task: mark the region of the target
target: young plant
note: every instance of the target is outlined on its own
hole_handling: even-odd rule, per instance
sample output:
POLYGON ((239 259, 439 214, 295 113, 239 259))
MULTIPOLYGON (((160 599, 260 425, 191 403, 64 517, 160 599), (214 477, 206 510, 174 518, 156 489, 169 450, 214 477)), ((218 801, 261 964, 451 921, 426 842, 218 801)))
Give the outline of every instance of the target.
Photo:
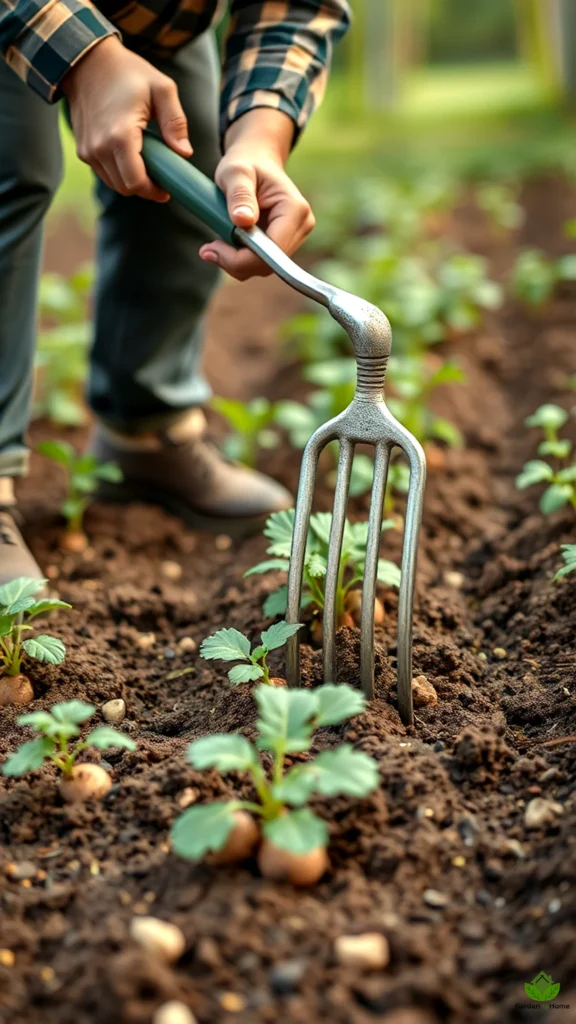
POLYGON ((269 653, 284 646, 289 637, 293 636, 300 628, 301 624, 288 624, 284 620, 272 626, 261 634, 261 643, 252 652, 250 640, 243 634, 233 628, 221 629, 203 641, 200 648, 200 656, 208 660, 239 661, 244 663, 235 666, 228 671, 228 678, 233 685, 260 680, 265 684, 284 685, 285 680, 275 677, 271 677, 267 659, 269 653))
POLYGON ((65 658, 65 646, 59 638, 42 633, 26 637, 26 633, 33 632, 34 628, 30 623, 37 617, 58 609, 70 609, 71 605, 63 601, 36 596, 43 590, 47 580, 19 577, 0 587, 0 664, 2 668, 0 679, 0 705, 27 703, 34 698, 32 686, 27 676, 22 674, 22 662, 28 658, 56 665, 60 664, 65 658))
POLYGON ((479 206, 489 217, 496 228, 504 232, 514 231, 521 227, 525 219, 525 213, 518 200, 518 190, 515 186, 497 182, 489 182, 479 186, 476 191, 476 200, 479 206))
POLYGON ((544 404, 538 410, 524 421, 527 426, 540 428, 544 434, 544 439, 538 446, 538 454, 547 458, 537 459, 528 461, 516 480, 516 485, 520 490, 536 484, 547 484, 540 500, 540 509, 546 515, 552 514, 569 503, 576 512, 576 463, 573 459, 573 446, 569 439, 559 437, 559 432, 568 419, 568 413, 562 408, 552 404, 544 404))
POLYGON ((120 468, 115 462, 99 463, 94 455, 88 454, 78 456, 72 446, 63 441, 49 440, 37 445, 36 451, 62 466, 66 475, 67 486, 66 495, 60 509, 66 521, 66 529, 62 544, 65 549, 74 552, 81 552, 86 548, 88 541, 83 529, 84 516, 100 481, 115 483, 122 482, 122 473, 120 468))
POLYGON ((52 763, 61 771, 60 791, 64 800, 68 802, 104 797, 113 784, 110 777, 102 767, 88 763, 76 764, 77 756, 90 746, 104 751, 113 748, 123 748, 132 751, 137 747, 134 741, 127 736, 107 725, 96 726, 83 741, 77 741, 71 749, 69 742, 80 735, 80 725, 92 717, 96 710, 94 706, 79 700, 54 704, 50 712, 38 711, 23 715, 16 720, 20 726, 29 726, 38 734, 36 738, 22 744, 7 760, 2 766, 2 775, 20 777, 39 768, 46 762, 52 763))
POLYGON ((259 449, 270 449, 278 446, 279 438, 276 432, 270 429, 275 419, 276 406, 264 397, 258 397, 246 402, 220 397, 213 397, 211 405, 227 422, 234 432, 224 440, 224 449, 229 457, 251 468, 255 466, 259 449))
POLYGON ((288 755, 309 752, 315 729, 337 725, 362 712, 366 706, 362 694, 348 686, 327 684, 314 689, 279 689, 259 685, 254 692, 260 715, 257 725, 258 737, 255 747, 243 736, 226 734, 207 736, 193 742, 188 749, 188 758, 197 770, 214 768, 222 773, 247 772, 253 784, 254 798, 248 801, 236 800, 193 807, 182 814, 174 823, 171 835, 173 851, 188 860, 199 860, 211 854, 214 862, 227 863, 248 858, 259 844, 258 863, 263 876, 279 881, 289 881, 296 885, 309 885, 317 881, 329 865, 326 849, 329 837, 326 823, 307 806, 314 795, 330 798, 341 795, 364 798, 379 786, 378 765, 371 757, 347 744, 323 751, 311 759, 291 765, 285 763, 288 755), (272 767, 267 771, 260 760, 259 750, 272 754, 272 767))
MULTIPOLYGON (((345 618, 351 610, 358 611, 354 588, 363 580, 366 555, 368 526, 366 522, 352 523, 346 521, 339 569, 337 593, 337 615, 342 624, 353 624, 345 618)), ((331 513, 322 512, 311 515, 305 558, 301 607, 312 606, 318 615, 324 609, 324 589, 327 566, 329 538, 332 518, 331 513)), ((247 570, 245 576, 273 571, 288 571, 294 523, 294 509, 272 513, 265 524, 264 535, 272 541, 266 552, 273 557, 247 570)), ((268 596, 263 606, 264 615, 271 617, 286 614, 287 588, 285 584, 268 596)), ((378 559, 378 582, 390 587, 399 587, 400 571, 395 564, 385 559, 378 559)), ((395 524, 387 519, 382 525, 383 531, 392 528, 395 524)), ((377 618, 383 619, 383 610, 377 606, 377 618)))
POLYGON ((555 581, 576 571, 576 544, 566 544, 561 546, 561 555, 565 564, 558 570, 554 578, 555 581))
POLYGON ((46 416, 55 423, 73 426, 82 424, 87 418, 86 409, 81 399, 81 387, 86 375, 87 353, 90 341, 91 325, 86 315, 87 301, 93 282, 93 268, 86 264, 68 278, 55 274, 43 274, 40 285, 39 310, 43 329, 39 331, 36 361, 36 380, 34 410, 34 416, 46 416))
POLYGON ((528 249, 520 253, 512 270, 511 285, 513 294, 526 304, 535 307, 542 306, 552 295, 559 282, 576 280, 576 254, 567 254, 556 258, 548 256, 539 249, 528 249))

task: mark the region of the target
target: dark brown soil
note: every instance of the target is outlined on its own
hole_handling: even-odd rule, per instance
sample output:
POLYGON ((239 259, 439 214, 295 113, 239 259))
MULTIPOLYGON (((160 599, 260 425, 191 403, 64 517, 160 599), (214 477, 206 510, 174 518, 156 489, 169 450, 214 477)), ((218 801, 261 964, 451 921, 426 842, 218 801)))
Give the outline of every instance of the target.
MULTIPOLYGON (((186 786, 195 789, 199 801, 243 791, 243 779, 193 771, 183 756, 189 740, 213 730, 253 734, 255 714, 248 686, 229 690, 222 669, 178 648, 182 636, 200 640, 225 623, 256 635, 262 624, 261 601, 271 583, 241 575, 265 550, 260 536, 226 548, 223 540, 191 533, 155 508, 93 508, 87 522, 92 547, 81 557, 58 552, 57 502, 62 488, 54 473, 37 460, 21 491, 29 541, 62 597, 75 606, 53 626, 70 648, 64 666, 34 671, 38 708, 75 695, 95 703, 123 695, 129 709, 124 728, 138 741, 138 751, 106 755, 116 784, 102 805, 63 806, 51 768, 22 781, 4 781, 0 809, 0 947, 14 952, 14 966, 0 966, 0 1018, 13 1024, 149 1024, 156 1006, 172 998, 187 1002, 200 1024, 370 1024, 503 1024, 528 1020, 576 1021, 576 585, 552 582, 560 543, 574 537, 573 517, 561 514, 545 521, 537 512, 534 493, 519 495, 512 481, 535 442, 522 421, 542 401, 574 402, 564 377, 576 371, 576 294, 568 289, 535 315, 512 307, 456 346, 469 380, 467 389, 447 389, 436 401, 466 432, 467 449, 448 453, 446 471, 431 473, 427 495, 415 623, 415 668, 438 689, 439 704, 418 710, 414 730, 405 730, 397 715, 394 688, 394 595, 384 594, 390 620, 377 634, 377 696, 364 715, 317 738, 322 746, 344 736, 373 754, 381 765, 382 787, 360 804, 342 798, 319 810, 330 821, 332 869, 315 889, 304 892, 262 881, 254 864, 232 869, 192 866, 171 855, 166 841, 186 786), (144 912, 172 921, 184 930, 188 950, 174 968, 165 967, 127 938, 130 918, 144 912), (390 965, 372 974, 336 965, 332 942, 341 933, 382 931, 391 943, 390 965), (563 985, 557 1001, 572 1008, 529 1013, 523 985, 542 969, 563 985), (550 826, 527 831, 524 808, 536 796, 560 802, 565 810, 550 826), (161 569, 165 559, 182 564, 182 580, 170 583, 161 569), (138 646, 139 635, 153 632, 157 640, 148 652, 138 646)), ((212 321, 211 337, 226 338, 225 348, 210 347, 207 369, 221 392, 252 395, 265 387, 286 394, 292 378, 284 372, 275 328, 294 306, 294 298, 278 283, 225 288, 212 321)), ((563 218, 576 212, 575 197, 560 182, 532 185, 522 242, 557 246, 563 218)), ((455 220, 457 231, 506 270, 512 243, 496 240, 464 209, 455 220)), ((358 632, 340 631, 341 679, 356 681, 358 632)), ((283 449, 263 463, 293 485, 298 456, 283 449)), ((3 756, 21 740, 14 709, 2 714, 0 752, 3 756)), ((319 681, 319 653, 309 651, 304 658, 305 682, 319 681)), ((398 555, 401 535, 388 533, 388 551, 398 555)))

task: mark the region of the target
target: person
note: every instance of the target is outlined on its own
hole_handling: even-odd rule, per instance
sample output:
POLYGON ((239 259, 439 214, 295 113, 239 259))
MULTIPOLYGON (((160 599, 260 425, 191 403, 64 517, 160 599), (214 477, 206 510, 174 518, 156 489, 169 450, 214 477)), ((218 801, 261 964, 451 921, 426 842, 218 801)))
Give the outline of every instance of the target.
POLYGON ((225 460, 207 438, 202 407, 211 395, 200 368, 205 308, 222 270, 240 280, 269 272, 247 249, 237 251, 219 240, 150 180, 141 156, 142 130, 153 121, 167 145, 214 178, 224 192, 232 222, 245 229, 259 223, 288 254, 294 253, 315 225, 311 209, 284 169, 290 151, 324 92, 333 46, 351 21, 348 0, 231 0, 221 76, 213 26, 221 7, 219 0, 81 0, 0 0, 0 205, 0 581, 41 574, 19 531, 13 481, 28 470, 26 438, 31 395, 43 219, 62 175, 57 103, 64 98, 79 157, 93 169, 99 206, 94 330, 87 395, 96 420, 90 449, 101 459, 118 462, 124 477, 112 496, 118 500, 153 500, 183 517, 188 524, 232 532, 292 504, 292 497, 276 481, 225 460))

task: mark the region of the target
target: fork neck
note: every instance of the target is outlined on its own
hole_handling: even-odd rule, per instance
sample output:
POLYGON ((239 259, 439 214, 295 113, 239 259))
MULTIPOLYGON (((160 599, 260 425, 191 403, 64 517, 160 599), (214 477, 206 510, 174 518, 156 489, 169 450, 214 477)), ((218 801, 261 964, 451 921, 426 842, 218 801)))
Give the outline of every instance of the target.
POLYGON ((356 355, 357 367, 357 378, 355 398, 361 401, 380 402, 384 401, 384 390, 387 367, 387 359, 381 356, 373 357, 356 355))

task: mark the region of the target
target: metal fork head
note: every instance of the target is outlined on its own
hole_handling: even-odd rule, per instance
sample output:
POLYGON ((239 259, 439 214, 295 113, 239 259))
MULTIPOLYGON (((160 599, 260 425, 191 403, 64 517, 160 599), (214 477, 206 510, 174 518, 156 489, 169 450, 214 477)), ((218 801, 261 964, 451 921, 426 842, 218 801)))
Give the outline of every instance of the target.
MULTIPOLYGON (((343 412, 319 428, 311 437, 304 451, 297 498, 288 583, 287 622, 299 622, 305 552, 318 462, 321 451, 332 441, 339 441, 340 447, 325 585, 323 628, 323 666, 325 682, 335 682, 337 674, 335 641, 337 606, 336 597, 351 468, 356 443, 370 444, 375 448, 374 475, 369 517, 366 559, 362 593, 360 679, 365 694, 370 699, 374 692, 374 604, 384 500, 391 451, 396 446, 403 450, 409 462, 410 480, 405 521, 398 617, 398 676, 397 687, 399 712, 404 724, 413 722, 412 689, 412 618, 417 551, 425 485, 426 463, 421 445, 391 414, 384 401, 384 387, 387 364, 391 349, 391 328, 388 320, 378 308, 356 296, 334 288, 327 304, 331 314, 350 335, 357 362, 357 383, 355 397, 343 412)), ((287 643, 287 681, 292 687, 300 684, 298 635, 287 643)))

